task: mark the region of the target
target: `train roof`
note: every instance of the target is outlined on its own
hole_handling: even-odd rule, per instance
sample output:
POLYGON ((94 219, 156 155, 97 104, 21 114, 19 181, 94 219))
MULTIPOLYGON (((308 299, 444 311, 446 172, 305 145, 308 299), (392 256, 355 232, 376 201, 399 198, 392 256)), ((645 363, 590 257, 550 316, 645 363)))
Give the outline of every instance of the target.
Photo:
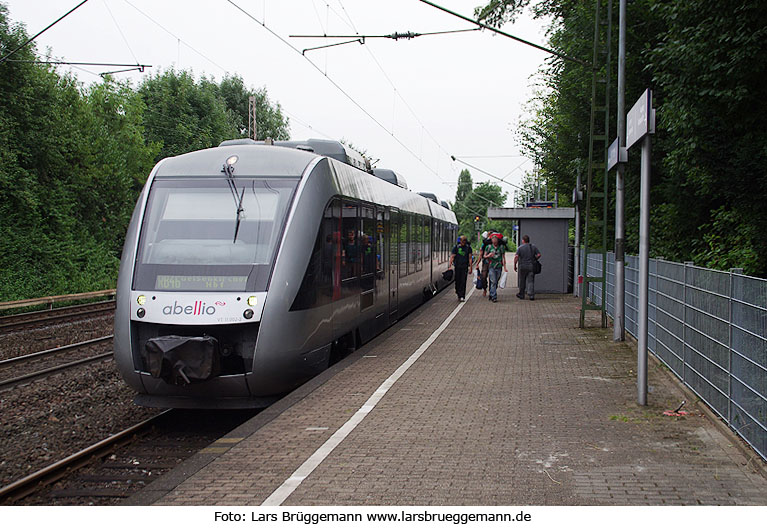
POLYGON ((353 197, 373 203, 379 203, 396 207, 402 210, 429 216, 452 223, 457 223, 454 212, 426 198, 383 180, 362 172, 333 160, 329 160, 334 170, 338 180, 338 185, 343 195, 353 197))
POLYGON ((389 169, 379 168, 374 168, 373 173, 376 177, 405 189, 409 189, 407 183, 403 176, 397 172, 389 169))
POLYGON ((167 158, 160 163, 156 175, 161 177, 166 176, 178 177, 215 176, 223 175, 221 171, 228 158, 236 155, 238 159, 234 165, 236 174, 281 177, 294 177, 303 175, 305 168, 318 156, 313 153, 299 150, 260 145, 236 144, 205 149, 167 158), (245 154, 260 153, 269 156, 259 157, 245 156, 245 154))
POLYGON ((259 141, 247 138, 223 141, 219 146, 249 145, 271 145, 292 148, 317 154, 329 157, 350 165, 363 171, 371 172, 370 161, 361 154, 338 141, 323 139, 310 139, 298 141, 275 141, 271 140, 259 141))
POLYGON ((201 150, 167 158, 157 165, 156 177, 202 177, 223 176, 222 169, 230 157, 237 156, 235 164, 235 175, 279 177, 302 177, 307 167, 319 157, 326 157, 334 171, 339 191, 343 195, 374 203, 395 207, 399 209, 429 216, 452 223, 457 223, 454 212, 440 205, 410 191, 341 161, 335 157, 320 155, 310 150, 296 149, 292 146, 268 145, 252 142, 231 142, 218 147, 201 150))

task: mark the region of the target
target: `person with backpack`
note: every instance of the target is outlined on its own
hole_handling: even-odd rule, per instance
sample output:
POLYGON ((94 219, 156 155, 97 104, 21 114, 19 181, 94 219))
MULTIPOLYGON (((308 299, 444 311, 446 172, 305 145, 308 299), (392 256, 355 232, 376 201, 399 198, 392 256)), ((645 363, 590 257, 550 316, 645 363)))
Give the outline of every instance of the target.
POLYGON ((498 282, 501 276, 501 268, 506 271, 505 247, 501 241, 501 235, 494 233, 491 236, 491 243, 485 247, 483 258, 488 261, 489 300, 493 302, 497 302, 497 292, 498 282))
POLYGON ((540 268, 536 273, 536 264, 540 258, 541 254, 537 247, 530 243, 530 238, 527 234, 522 237, 523 244, 517 250, 514 259, 514 270, 518 272, 518 278, 519 292, 516 297, 524 300, 526 292, 530 301, 534 301, 534 278, 535 274, 540 272, 540 268))
POLYGON ((469 268, 473 263, 473 256, 471 247, 466 236, 461 235, 458 244, 452 248, 448 269, 455 265, 455 288, 458 299, 462 302, 465 301, 466 287, 467 279, 469 268))
POLYGON ((478 243, 479 250, 475 267, 478 272, 479 283, 476 289, 483 288, 483 297, 487 296, 488 261, 484 259, 484 252, 485 248, 490 242, 487 231, 482 233, 481 238, 478 243))

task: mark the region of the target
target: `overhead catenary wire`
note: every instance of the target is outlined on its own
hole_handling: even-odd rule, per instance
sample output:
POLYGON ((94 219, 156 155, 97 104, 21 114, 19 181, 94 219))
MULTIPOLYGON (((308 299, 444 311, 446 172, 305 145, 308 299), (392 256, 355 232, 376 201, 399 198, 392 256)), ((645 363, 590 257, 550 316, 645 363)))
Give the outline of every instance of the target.
POLYGON ((384 131, 390 135, 393 139, 441 181, 442 180, 438 173, 421 159, 417 154, 389 129, 375 117, 356 100, 332 78, 298 49, 276 32, 232 0, 225 0, 230 4, 246 16, 261 26, 284 44, 302 57, 314 68, 319 72, 338 90, 369 118, 384 131))
POLYGON ((444 12, 488 30, 498 34, 512 39, 537 49, 541 50, 565 60, 578 63, 585 66, 592 67, 591 63, 567 55, 557 51, 534 43, 510 34, 492 26, 483 23, 450 10, 428 0, 419 0, 422 2, 444 12))
POLYGON ((169 30, 131 2, 128 0, 122 0, 127 4, 143 16, 175 39, 180 43, 184 44, 188 48, 211 64, 218 68, 223 72, 227 74, 228 70, 198 50, 169 30))
POLYGON ((39 36, 65 18, 84 4, 89 0, 82 0, 82 1, 63 15, 50 24, 34 35, 28 39, 22 44, 7 54, 0 60, 0 64, 6 62, 9 58, 32 42, 39 36))
MULTIPOLYGON (((407 100, 406 100, 369 46, 364 48, 393 89, 395 98, 394 100, 395 104, 397 96, 402 101, 410 113, 418 123, 422 132, 426 132, 436 146, 445 156, 450 157, 450 153, 440 144, 428 128, 423 123, 417 114, 407 100)), ((355 37, 360 35, 352 19, 341 2, 341 0, 338 0, 339 4, 347 17, 351 28, 355 33, 355 37)), ((451 186, 441 178, 438 173, 431 170, 444 185, 451 186)), ((424 166, 429 167, 423 162, 422 154, 416 157, 424 166)), ((339 15, 339 19, 343 21, 339 15)), ((423 151, 421 146, 421 152, 423 151)))
POLYGON ((452 155, 453 160, 458 161, 465 165, 470 167, 488 176, 506 184, 520 190, 525 191, 522 187, 509 182, 502 178, 494 175, 463 160, 452 155))
POLYGON ((132 56, 138 66, 139 62, 129 43, 127 38, 121 28, 118 22, 108 4, 106 0, 102 0, 102 1, 114 23, 123 40, 125 44, 132 56))

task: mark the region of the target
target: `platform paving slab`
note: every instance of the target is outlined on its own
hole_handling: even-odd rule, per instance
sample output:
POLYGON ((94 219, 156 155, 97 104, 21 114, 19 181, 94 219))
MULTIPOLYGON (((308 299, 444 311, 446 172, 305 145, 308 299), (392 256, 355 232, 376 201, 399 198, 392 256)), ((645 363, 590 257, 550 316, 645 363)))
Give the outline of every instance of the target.
POLYGON ((226 436, 243 440, 227 442, 221 451, 202 453, 193 459, 186 471, 167 478, 130 502, 169 505, 259 505, 366 402, 368 398, 429 336, 459 304, 464 306, 449 326, 336 449, 309 475, 283 504, 294 505, 767 505, 767 483, 758 457, 720 429, 708 410, 698 404, 689 404, 687 417, 667 417, 662 412, 676 408, 685 396, 668 371, 654 359, 650 360, 648 407, 636 406, 636 352, 632 345, 611 342, 609 329, 578 329, 579 301, 571 295, 538 295, 535 302, 517 300, 511 288, 500 291, 499 303, 491 303, 475 290, 466 303, 458 303, 452 289, 447 289, 328 372, 226 436))

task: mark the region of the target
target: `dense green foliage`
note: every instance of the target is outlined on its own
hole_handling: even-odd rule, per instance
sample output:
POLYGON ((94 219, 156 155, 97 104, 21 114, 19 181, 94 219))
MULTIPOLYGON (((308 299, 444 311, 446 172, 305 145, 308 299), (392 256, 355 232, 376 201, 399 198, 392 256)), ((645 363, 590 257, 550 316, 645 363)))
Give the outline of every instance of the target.
MULTIPOLYGON (((677 260, 694 260, 697 264, 717 268, 743 267, 751 275, 767 277, 767 183, 763 160, 767 150, 767 129, 762 125, 767 114, 767 92, 764 81, 767 70, 767 0, 733 0, 725 5, 702 0, 635 0, 628 3, 627 30, 626 99, 627 111, 647 86, 653 90, 658 122, 654 139, 651 227, 651 255, 677 260)), ((570 62, 550 58, 541 73, 537 96, 532 103, 533 116, 519 131, 528 154, 537 162, 541 176, 564 198, 570 198, 578 167, 586 169, 592 69, 570 62)), ((502 23, 530 4, 535 14, 552 17, 548 45, 570 56, 591 61, 594 26, 594 2, 577 0, 493 0, 475 12, 489 23, 502 23)), ((639 149, 633 149, 626 175, 626 213, 627 251, 636 252, 638 244, 639 174, 639 149)), ((614 47, 617 51, 617 4, 614 0, 614 47)), ((615 138, 615 105, 613 101, 610 138, 615 138)), ((614 81, 617 69, 617 52, 609 71, 614 81)), ((614 195, 614 175, 609 176, 610 193, 614 195)), ((609 226, 615 209, 611 203, 609 226)))
MULTIPOLYGON (((223 139, 247 135, 247 98, 253 93, 257 96, 259 130, 276 138, 288 138, 288 125, 278 105, 271 105, 264 89, 257 91, 245 88, 240 77, 228 77, 218 84, 208 80, 195 81, 189 73, 168 71, 145 79, 137 90, 109 78, 87 87, 45 65, 10 61, 0 64, 0 278, 0 300, 12 300, 114 287, 125 231, 137 197, 154 163, 162 157, 216 145, 223 139)), ((29 38, 22 27, 9 22, 6 8, 0 3, 0 56, 15 48, 29 38)), ((14 54, 13 59, 33 60, 37 57, 33 45, 14 54)))
POLYGON ((481 231, 492 230, 500 232, 511 240, 512 234, 512 223, 508 221, 492 221, 487 218, 487 208, 503 206, 507 198, 507 194, 497 185, 488 182, 480 183, 475 187, 468 169, 463 169, 460 174, 453 209, 459 222, 459 235, 466 235, 475 247, 477 242, 477 230, 474 225, 477 215, 482 226, 481 231))

